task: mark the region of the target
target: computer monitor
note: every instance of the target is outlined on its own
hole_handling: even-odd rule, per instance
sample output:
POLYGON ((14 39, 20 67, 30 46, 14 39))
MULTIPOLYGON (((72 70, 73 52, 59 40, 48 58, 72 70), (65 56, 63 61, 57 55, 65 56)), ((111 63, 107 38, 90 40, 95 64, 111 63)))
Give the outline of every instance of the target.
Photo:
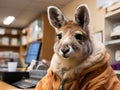
POLYGON ((39 60, 40 50, 41 52, 41 47, 42 43, 39 41, 35 42, 33 42, 29 44, 28 49, 28 51, 26 57, 26 61, 25 59, 26 63, 26 64, 30 64, 32 60, 39 60))

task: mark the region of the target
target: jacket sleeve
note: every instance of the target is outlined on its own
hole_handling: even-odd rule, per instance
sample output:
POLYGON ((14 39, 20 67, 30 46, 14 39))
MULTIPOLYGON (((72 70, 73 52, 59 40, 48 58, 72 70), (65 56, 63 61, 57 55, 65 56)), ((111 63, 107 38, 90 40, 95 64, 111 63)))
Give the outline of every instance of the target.
POLYGON ((35 90, 43 90, 42 85, 42 81, 39 81, 35 88, 35 90))
POLYGON ((90 81, 88 85, 88 89, 86 90, 120 90, 120 82, 117 77, 116 75, 110 66, 109 64, 107 68, 101 75, 100 75, 91 81, 90 81))
POLYGON ((38 83, 35 88, 35 90, 53 90, 51 89, 52 87, 52 80, 53 82, 52 78, 52 74, 51 70, 48 70, 48 74, 47 72, 46 76, 43 77, 38 83))

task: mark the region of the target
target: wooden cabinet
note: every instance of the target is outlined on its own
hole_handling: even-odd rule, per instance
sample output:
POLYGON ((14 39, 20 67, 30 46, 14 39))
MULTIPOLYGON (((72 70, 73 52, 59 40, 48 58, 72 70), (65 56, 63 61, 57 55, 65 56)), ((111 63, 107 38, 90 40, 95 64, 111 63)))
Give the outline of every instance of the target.
POLYGON ((20 42, 21 44, 20 39, 21 38, 20 35, 21 31, 19 30, 17 30, 13 29, 15 30, 6 28, 1 28, 0 31, 1 31, 0 34, 0 61, 3 62, 1 61, 7 62, 5 61, 12 59, 10 58, 17 59, 19 58, 20 46, 20 42))
POLYGON ((45 59, 50 61, 53 54, 53 46, 55 38, 55 34, 54 29, 50 26, 47 15, 46 13, 41 15, 40 16, 37 20, 37 23, 36 20, 30 25, 26 28, 26 33, 27 33, 26 35, 22 34, 21 37, 26 36, 26 38, 27 40, 25 45, 21 45, 20 50, 20 54, 23 59, 24 57, 24 52, 28 53, 27 52, 27 50, 29 43, 36 41, 41 41, 42 43, 41 51, 40 55, 40 59, 45 59), (38 32, 36 34, 35 30, 36 28, 40 29, 36 31, 38 32), (37 24, 38 26, 38 27, 36 26, 37 24))
POLYGON ((27 53, 27 48, 28 50, 29 43, 36 41, 41 41, 42 43, 41 51, 40 55, 40 59, 45 59, 49 61, 50 61, 53 54, 53 46, 55 38, 55 34, 54 30, 49 23, 48 18, 46 13, 41 15, 40 16, 37 20, 37 23, 36 20, 32 23, 26 28, 25 29, 24 28, 25 32, 21 32, 24 30, 17 30, 18 33, 16 35, 12 35, 10 30, 9 29, 10 33, 5 33, 4 35, 0 35, 0 42, 1 40, 4 36, 6 40, 6 36, 9 40, 7 44, 6 43, 4 44, 3 42, 3 45, 1 41, 0 44, 0 52, 7 51, 11 51, 19 53, 19 56, 22 61, 22 59, 25 60, 25 57, 27 53), (14 39, 17 39, 18 41, 18 43, 16 44, 10 42, 14 39), (36 26, 37 25, 39 26, 36 26))
POLYGON ((54 27, 50 27, 52 26, 50 25, 46 14, 43 14, 42 16, 43 24, 42 22, 43 35, 42 40, 42 44, 41 57, 42 59, 51 60, 51 58, 53 54, 53 47, 55 39, 55 32, 53 28, 54 27))
POLYGON ((0 47, 0 52, 3 51, 8 51, 19 52, 20 40, 20 32, 21 31, 17 30, 17 34, 12 34, 12 30, 10 29, 8 29, 4 28, 5 33, 4 34, 0 34, 0 45, 1 49, 0 47))

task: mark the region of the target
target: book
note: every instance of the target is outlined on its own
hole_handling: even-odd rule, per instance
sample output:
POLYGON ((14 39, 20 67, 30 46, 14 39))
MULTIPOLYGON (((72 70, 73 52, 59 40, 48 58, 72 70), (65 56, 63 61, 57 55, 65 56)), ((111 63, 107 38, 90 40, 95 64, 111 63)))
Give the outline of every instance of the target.
POLYGON ((18 46, 19 44, 18 39, 16 38, 12 38, 11 41, 11 45, 14 46, 18 46))
POLYGON ((3 37, 1 41, 2 45, 9 45, 9 38, 7 37, 3 37))
POLYGON ((28 37, 24 36, 22 38, 22 45, 26 45, 27 43, 27 38, 28 37))
POLYGON ((5 29, 1 28, 0 29, 0 35, 4 35, 5 33, 5 29))
POLYGON ((11 32, 12 35, 17 35, 18 33, 16 29, 12 29, 11 32))

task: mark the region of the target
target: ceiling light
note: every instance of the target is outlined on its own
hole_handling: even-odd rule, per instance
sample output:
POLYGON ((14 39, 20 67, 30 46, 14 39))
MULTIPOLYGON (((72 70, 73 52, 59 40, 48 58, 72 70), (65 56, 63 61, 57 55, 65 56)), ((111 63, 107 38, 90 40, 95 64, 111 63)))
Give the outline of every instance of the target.
POLYGON ((15 17, 13 16, 9 16, 6 18, 5 19, 3 22, 3 24, 8 25, 12 23, 15 19, 15 17))

